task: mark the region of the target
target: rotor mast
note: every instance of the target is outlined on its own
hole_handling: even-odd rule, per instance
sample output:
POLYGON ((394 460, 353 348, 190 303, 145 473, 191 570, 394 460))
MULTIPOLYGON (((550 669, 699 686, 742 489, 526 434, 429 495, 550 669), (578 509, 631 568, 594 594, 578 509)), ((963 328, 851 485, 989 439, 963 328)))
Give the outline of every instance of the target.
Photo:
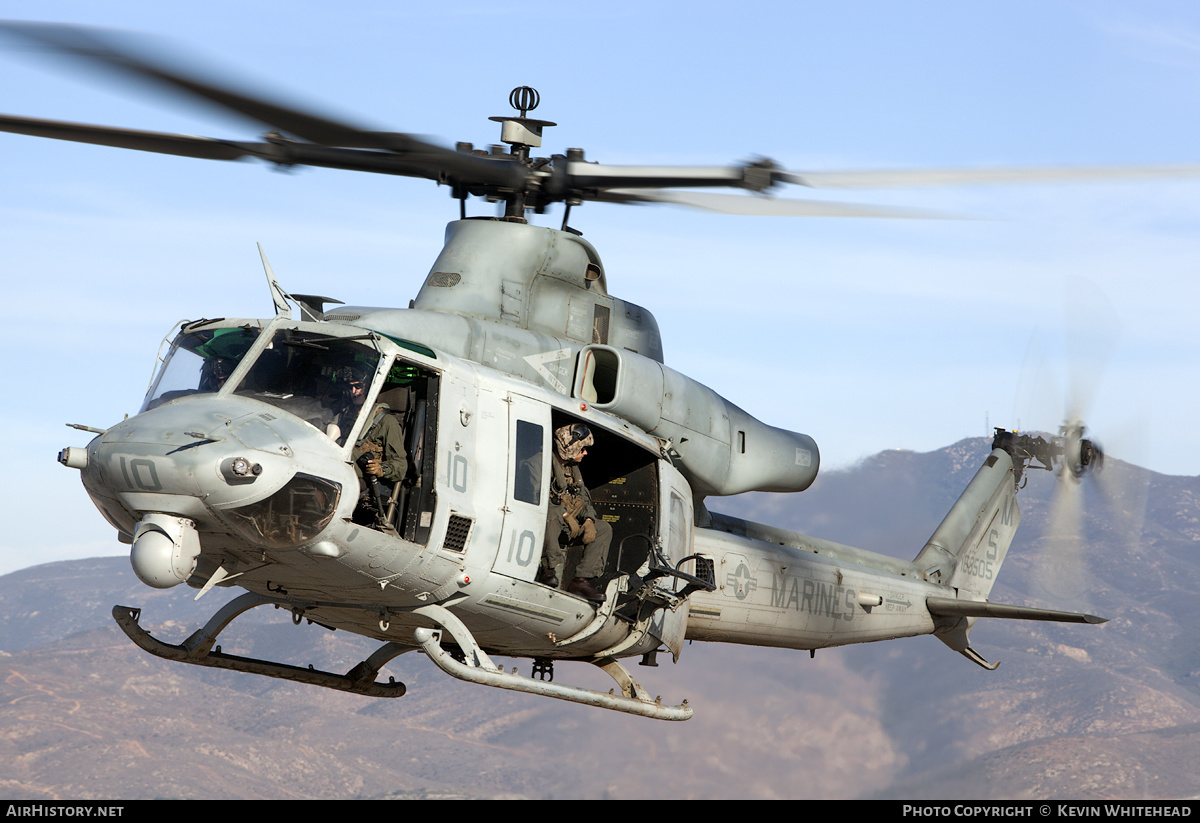
MULTIPOLYGON (((543 128, 558 125, 554 122, 528 117, 528 113, 540 104, 540 94, 530 86, 520 86, 510 91, 509 104, 519 115, 492 116, 488 119, 501 124, 501 142, 509 145, 507 153, 501 145, 493 145, 490 152, 475 150, 472 143, 460 142, 455 146, 458 151, 484 157, 507 160, 524 166, 530 173, 524 176, 523 186, 498 190, 493 189, 483 194, 491 201, 504 201, 504 219, 514 222, 525 222, 524 214, 527 208, 534 208, 539 214, 544 210, 545 200, 535 194, 542 188, 540 182, 550 174, 548 168, 556 158, 530 158, 530 148, 541 148, 543 128)), ((465 219, 465 204, 467 196, 473 193, 469 186, 455 185, 452 195, 461 201, 461 213, 465 219)))

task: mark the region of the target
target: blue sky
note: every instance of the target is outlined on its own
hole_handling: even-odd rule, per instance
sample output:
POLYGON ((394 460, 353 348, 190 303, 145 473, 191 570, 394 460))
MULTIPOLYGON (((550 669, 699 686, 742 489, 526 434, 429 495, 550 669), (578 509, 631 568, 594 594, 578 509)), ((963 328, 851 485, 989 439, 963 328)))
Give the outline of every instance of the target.
MULTIPOLYGON (((547 131, 543 155, 583 146, 589 159, 608 163, 721 164, 765 155, 794 170, 1000 166, 1200 163, 1200 6, 1182 2, 690 3, 448 4, 438 9, 385 2, 207 2, 199 10, 161 3, 8 1, 5 17, 110 26, 161 36, 170 47, 236 82, 366 126, 492 144, 512 86, 533 85, 543 98, 536 115, 561 124, 547 131)), ((604 258, 611 292, 653 310, 662 328, 667 361, 767 422, 815 436, 826 467, 843 466, 884 448, 932 450, 999 425, 1052 429, 1059 421, 1067 379, 1063 327, 1104 362, 1074 361, 1094 381, 1087 422, 1112 455, 1168 474, 1200 475, 1200 436, 1195 429, 1200 364, 1200 177, 1155 182, 833 192, 826 198, 937 209, 973 219, 934 221, 731 217, 663 207, 584 206, 571 217, 604 258)), ((123 552, 70 471, 54 463, 58 449, 88 440, 63 423, 107 426, 138 409, 161 337, 181 318, 272 314, 255 244, 261 242, 284 288, 364 305, 406 305, 431 265, 457 204, 429 182, 324 170, 279 173, 254 164, 199 161, 0 134, 0 264, 9 316, 2 329, 3 509, 0 573, 44 561, 123 552)), ((0 113, 254 140, 262 127, 62 67, 7 44, 0 48, 0 113)))

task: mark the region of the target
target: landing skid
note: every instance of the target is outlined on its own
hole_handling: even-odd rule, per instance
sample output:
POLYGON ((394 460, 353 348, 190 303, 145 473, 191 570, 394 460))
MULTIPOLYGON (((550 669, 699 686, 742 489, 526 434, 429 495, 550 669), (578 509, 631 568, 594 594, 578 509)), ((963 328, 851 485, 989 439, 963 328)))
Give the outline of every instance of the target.
POLYGON ((416 648, 412 645, 393 643, 383 644, 376 652, 343 675, 275 662, 226 654, 213 645, 219 633, 246 610, 275 601, 253 593, 246 593, 231 601, 215 614, 203 628, 195 632, 180 645, 171 645, 158 640, 138 625, 141 609, 116 605, 112 611, 114 619, 127 636, 142 649, 158 657, 168 660, 256 674, 319 686, 372 697, 400 697, 406 693, 406 687, 392 678, 386 684, 373 680, 381 667, 398 655, 416 648))
POLYGON ((681 721, 689 719, 693 713, 686 700, 679 706, 665 706, 657 699, 652 699, 615 657, 604 657, 589 661, 610 675, 620 687, 621 693, 606 693, 529 678, 506 672, 491 661, 466 628, 451 612, 441 606, 424 606, 415 611, 440 625, 437 629, 419 628, 414 631, 415 639, 429 658, 446 673, 463 681, 565 700, 571 702, 624 712, 656 719, 681 721), (443 630, 463 652, 463 661, 459 662, 441 647, 443 630))
POLYGON ((167 644, 155 638, 138 624, 141 609, 118 605, 111 610, 116 623, 134 643, 149 653, 166 660, 251 673, 375 697, 401 697, 407 688, 390 677, 387 683, 374 681, 381 667, 397 656, 420 647, 437 666, 456 679, 664 720, 688 720, 694 713, 685 700, 680 706, 663 706, 660 700, 651 698, 614 656, 604 656, 589 661, 610 675, 620 687, 620 694, 606 693, 527 678, 505 672, 491 661, 462 622, 444 606, 430 604, 411 610, 433 622, 438 628, 417 628, 414 633, 414 644, 386 642, 376 652, 343 675, 275 662, 226 654, 214 644, 219 634, 237 617, 252 608, 276 602, 255 593, 245 593, 226 604, 203 626, 179 645, 167 644), (462 651, 463 662, 457 661, 440 646, 444 632, 462 651))

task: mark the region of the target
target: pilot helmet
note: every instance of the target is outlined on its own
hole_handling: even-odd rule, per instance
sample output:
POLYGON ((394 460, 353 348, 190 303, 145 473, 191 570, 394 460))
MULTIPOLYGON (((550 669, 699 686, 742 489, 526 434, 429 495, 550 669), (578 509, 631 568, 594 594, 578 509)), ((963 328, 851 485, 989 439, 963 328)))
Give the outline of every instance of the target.
POLYGON ((581 458, 583 451, 594 443, 594 438, 589 428, 581 423, 576 423, 561 427, 555 431, 555 452, 559 459, 566 463, 578 462, 581 458))
POLYGON ((339 367, 334 374, 334 383, 336 388, 340 389, 344 400, 349 401, 352 395, 350 386, 356 383, 365 384, 367 371, 357 364, 351 364, 339 367))
POLYGON ((201 376, 199 386, 200 390, 216 392, 221 388, 237 366, 237 360, 222 357, 209 357, 204 360, 201 366, 201 376))

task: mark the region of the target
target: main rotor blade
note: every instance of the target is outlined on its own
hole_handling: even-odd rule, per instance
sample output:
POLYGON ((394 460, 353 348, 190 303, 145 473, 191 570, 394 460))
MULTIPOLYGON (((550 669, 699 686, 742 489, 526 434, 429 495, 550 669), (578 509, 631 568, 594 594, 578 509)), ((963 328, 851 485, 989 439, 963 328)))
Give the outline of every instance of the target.
MULTIPOLYGON (((578 189, 597 189, 604 190, 634 188, 721 187, 729 186, 746 187, 747 168, 740 166, 616 166, 585 162, 568 162, 566 168, 571 187, 578 189)), ((761 190, 771 183, 769 178, 763 181, 765 185, 755 186, 761 190)))
POLYGON ((584 162, 570 162, 566 167, 572 186, 578 189, 619 189, 705 187, 737 187, 763 191, 778 183, 799 185, 811 188, 852 189, 947 187, 987 184, 1029 184, 1063 182, 1089 182, 1177 178, 1200 176, 1200 164, 1184 164, 1142 166, 1052 167, 954 169, 866 170, 840 172, 791 172, 776 168, 771 160, 728 166, 614 166, 584 162))
POLYGON ((117 45, 115 34, 82 27, 28 22, 7 21, 0 24, 1 30, 41 45, 55 52, 115 71, 120 74, 142 80, 149 80, 176 91, 184 92, 311 142, 329 145, 378 148, 378 138, 372 136, 365 141, 361 136, 370 132, 320 116, 277 104, 217 85, 168 67, 162 60, 136 54, 132 44, 117 45))
POLYGON ((1200 175, 1200 164, 1152 166, 991 168, 987 169, 870 170, 839 172, 774 172, 778 181, 815 188, 869 189, 909 187, 946 187, 985 184, 1029 184, 1059 182, 1091 182, 1192 177, 1200 175))
POLYGON ((204 159, 223 160, 237 160, 247 156, 262 156, 252 148, 257 145, 270 148, 269 144, 245 144, 208 138, 59 121, 0 115, 0 131, 84 143, 204 159))
MULTIPOLYGON (((113 70, 123 75, 150 81, 175 91, 181 91, 318 145, 351 149, 379 149, 404 155, 404 162, 390 164, 386 172, 471 185, 494 185, 512 188, 522 187, 528 171, 519 164, 468 154, 433 144, 404 133, 371 131, 225 87, 167 66, 164 60, 137 54, 132 46, 117 46, 112 37, 87 28, 16 21, 0 22, 0 31, 37 43, 53 51, 113 70)), ((160 152, 165 142, 134 145, 108 142, 103 144, 160 152)), ((65 131, 58 135, 39 134, 77 140, 84 132, 77 131, 69 138, 65 131)))
POLYGON ((845 217, 866 218, 921 219, 953 219, 954 215, 922 210, 859 204, 785 199, 753 195, 742 195, 681 191, 661 191, 630 189, 606 190, 586 199, 608 202, 631 203, 660 203, 690 207, 725 214, 760 216, 845 217))
POLYGON ((321 146, 285 140, 266 142, 243 142, 168 133, 118 128, 79 123, 0 115, 0 131, 61 140, 201 159, 230 161, 251 158, 286 166, 301 165, 421 178, 442 181, 455 173, 437 158, 425 158, 382 151, 321 146))

